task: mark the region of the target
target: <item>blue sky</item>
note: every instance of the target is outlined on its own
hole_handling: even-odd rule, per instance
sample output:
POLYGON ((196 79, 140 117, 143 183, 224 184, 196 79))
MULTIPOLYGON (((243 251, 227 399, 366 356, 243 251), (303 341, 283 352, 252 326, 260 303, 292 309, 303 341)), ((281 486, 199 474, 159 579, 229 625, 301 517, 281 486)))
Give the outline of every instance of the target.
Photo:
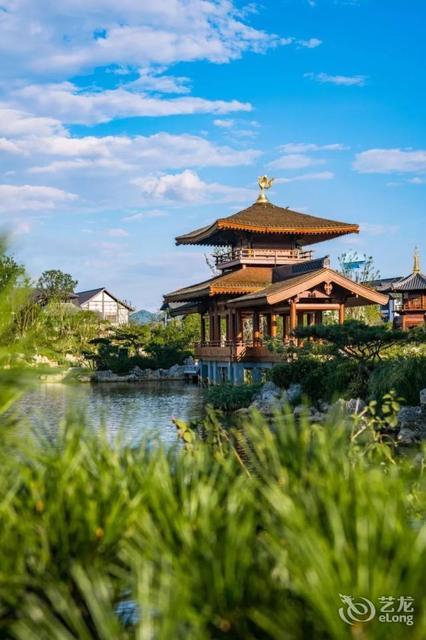
POLYGON ((413 247, 418 245, 426 265, 425 218, 426 168, 425 3, 418 0, 266 0, 261 3, 203 0, 113 0, 0 0, 0 224, 9 234, 13 251, 35 278, 47 268, 62 268, 78 279, 80 290, 104 285, 139 308, 157 309, 163 293, 209 276, 201 247, 174 247, 175 236, 246 207, 257 197, 256 177, 264 172, 277 178, 269 197, 273 202, 305 212, 361 224, 361 233, 316 246, 317 256, 330 253, 334 262, 344 250, 372 253, 382 276, 403 275, 411 271, 413 247))

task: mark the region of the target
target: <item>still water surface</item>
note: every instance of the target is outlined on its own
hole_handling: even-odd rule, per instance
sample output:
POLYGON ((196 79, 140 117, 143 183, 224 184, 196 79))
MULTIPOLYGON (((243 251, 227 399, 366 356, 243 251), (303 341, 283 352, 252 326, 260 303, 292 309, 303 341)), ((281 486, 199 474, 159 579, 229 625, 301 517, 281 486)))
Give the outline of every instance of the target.
POLYGON ((18 414, 35 427, 54 432, 62 419, 70 412, 84 413, 90 424, 97 428, 103 424, 112 435, 122 430, 127 440, 136 443, 149 434, 159 438, 163 443, 172 444, 176 443, 176 429, 171 422, 172 417, 187 419, 203 417, 203 401, 202 392, 199 387, 181 382, 163 382, 159 383, 127 384, 113 383, 92 385, 88 384, 67 385, 58 383, 41 384, 20 400, 15 408, 18 414))

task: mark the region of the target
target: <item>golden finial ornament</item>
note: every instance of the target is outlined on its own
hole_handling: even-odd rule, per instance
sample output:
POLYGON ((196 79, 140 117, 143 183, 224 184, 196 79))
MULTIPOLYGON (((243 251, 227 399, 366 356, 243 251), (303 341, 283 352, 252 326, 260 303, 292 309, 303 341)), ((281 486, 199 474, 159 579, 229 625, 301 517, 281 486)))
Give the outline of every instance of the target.
POLYGON ((413 273, 420 273, 420 259, 418 247, 416 245, 414 252, 413 271, 413 273))
POLYGON ((270 188, 271 188, 272 184, 275 179, 276 178, 269 178, 265 175, 258 177, 258 184, 261 190, 256 202, 259 203, 265 203, 269 202, 269 201, 264 191, 270 188))

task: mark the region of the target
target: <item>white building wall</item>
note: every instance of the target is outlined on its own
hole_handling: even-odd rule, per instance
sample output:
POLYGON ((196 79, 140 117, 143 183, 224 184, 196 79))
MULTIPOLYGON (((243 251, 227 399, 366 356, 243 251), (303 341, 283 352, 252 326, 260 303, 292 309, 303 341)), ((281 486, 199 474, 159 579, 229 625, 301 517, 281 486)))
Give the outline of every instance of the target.
POLYGON ((129 310, 115 300, 106 292, 104 291, 95 294, 90 300, 80 305, 82 309, 89 310, 98 313, 101 318, 115 324, 119 325, 128 323, 129 314, 129 310))

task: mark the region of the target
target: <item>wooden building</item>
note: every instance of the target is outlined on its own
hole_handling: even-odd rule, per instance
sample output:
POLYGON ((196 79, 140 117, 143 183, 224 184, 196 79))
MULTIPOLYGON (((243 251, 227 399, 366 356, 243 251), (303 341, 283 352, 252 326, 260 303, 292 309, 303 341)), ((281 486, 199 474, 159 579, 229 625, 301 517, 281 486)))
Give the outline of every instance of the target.
POLYGON ((134 309, 127 303, 120 300, 108 291, 105 287, 95 289, 76 293, 76 298, 75 302, 81 309, 88 310, 95 312, 104 320, 108 320, 111 324, 118 325, 127 324, 129 321, 129 313, 134 309))
POLYGON ((315 260, 310 245, 351 233, 359 233, 358 225, 320 218, 274 205, 268 201, 264 192, 272 183, 265 176, 259 179, 261 192, 256 202, 248 208, 226 218, 221 218, 209 225, 175 239, 178 245, 205 245, 226 247, 215 262, 220 274, 210 279, 165 295, 165 304, 173 305, 172 315, 199 313, 201 324, 201 342, 196 349, 202 377, 210 383, 225 381, 240 383, 247 377, 255 380, 261 377, 262 369, 271 367, 278 357, 265 346, 265 338, 278 338, 286 343, 293 339, 292 334, 297 325, 321 323, 325 311, 336 311, 340 322, 344 321, 346 307, 373 304, 385 304, 388 297, 367 286, 358 284, 331 269, 328 256, 315 260))
POLYGON ((391 291, 401 294, 402 299, 399 311, 399 315, 395 317, 395 324, 403 329, 409 329, 423 325, 426 321, 426 275, 422 274, 420 268, 420 259, 417 249, 414 255, 413 271, 410 275, 391 284, 391 291))

